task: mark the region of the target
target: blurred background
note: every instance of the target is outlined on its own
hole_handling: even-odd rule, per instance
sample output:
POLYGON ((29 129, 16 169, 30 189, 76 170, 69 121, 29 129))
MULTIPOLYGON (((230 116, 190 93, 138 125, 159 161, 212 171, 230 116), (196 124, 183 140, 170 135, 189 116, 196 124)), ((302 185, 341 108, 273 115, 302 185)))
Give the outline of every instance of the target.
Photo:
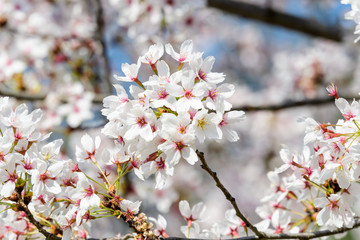
MULTIPOLYGON (((359 44, 353 44, 356 37, 353 33, 356 26, 353 21, 344 20, 345 13, 351 10, 349 5, 342 5, 338 0, 150 0, 0 0, 0 95, 11 96, 14 105, 25 102, 34 108, 43 108, 44 116, 41 126, 43 132, 53 131, 52 139, 62 137, 65 141, 63 152, 70 157, 74 156, 74 147, 85 131, 97 136, 107 119, 100 114, 103 98, 114 93, 112 84, 116 82, 112 75, 122 75, 121 63, 134 63, 154 43, 171 43, 177 51, 184 40, 193 39, 194 50, 204 52, 204 56, 215 56, 214 71, 226 73, 226 82, 236 85, 236 91, 231 100, 234 109, 245 110, 247 119, 238 124, 239 141, 235 143, 213 142, 198 147, 205 155, 211 167, 217 171, 219 177, 236 199, 240 207, 253 223, 260 220, 255 211, 270 184, 265 173, 280 165, 279 152, 283 145, 302 152, 304 125, 297 120, 302 117, 312 117, 320 122, 334 122, 341 116, 331 97, 327 96, 326 87, 332 83, 338 86, 340 96, 350 99, 357 98, 360 89, 359 44)), ((176 170, 173 178, 166 188, 160 191, 155 189, 151 179, 145 182, 130 174, 125 181, 123 195, 132 200, 139 199, 143 201, 142 210, 150 216, 164 215, 168 221, 167 233, 171 236, 182 236, 178 226, 186 224, 178 211, 178 201, 186 199, 192 205, 202 201, 207 205, 209 218, 203 225, 208 228, 212 223, 224 221, 224 213, 230 206, 212 180, 197 164, 193 167, 183 162, 176 170)), ((110 237, 119 232, 127 233, 120 220, 102 220, 95 222, 91 233, 92 237, 110 237)), ((102 135, 103 147, 112 143, 102 135)), ((170 66, 173 72, 176 66, 170 66)))

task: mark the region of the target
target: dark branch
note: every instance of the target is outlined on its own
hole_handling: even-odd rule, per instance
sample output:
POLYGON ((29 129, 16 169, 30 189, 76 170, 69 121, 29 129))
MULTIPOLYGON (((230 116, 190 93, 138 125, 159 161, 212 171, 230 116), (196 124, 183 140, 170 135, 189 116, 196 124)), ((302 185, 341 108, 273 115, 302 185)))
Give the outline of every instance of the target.
POLYGON ((56 36, 58 35, 47 34, 36 32, 31 32, 19 31, 16 29, 9 27, 5 25, 0 27, 0 31, 5 31, 14 35, 17 35, 29 37, 37 37, 45 39, 55 39, 67 41, 68 40, 76 40, 80 42, 84 42, 95 41, 97 40, 97 37, 94 36, 90 38, 85 38, 78 36, 70 35, 56 36))
MULTIPOLYGON (((45 100, 46 96, 46 94, 37 94, 22 92, 14 92, 5 90, 1 88, 0 89, 0 96, 7 96, 15 98, 18 100, 29 101, 41 101, 45 100)), ((95 104, 102 104, 103 98, 104 100, 105 95, 102 95, 96 94, 93 100, 94 105, 95 104)), ((66 102, 66 99, 63 99, 64 102, 66 102)))
MULTIPOLYGON (((337 229, 333 231, 328 230, 318 231, 310 233, 288 234, 267 234, 265 237, 261 238, 257 236, 252 236, 237 238, 233 238, 230 240, 258 240, 263 239, 261 240, 272 239, 302 239, 300 240, 310 239, 333 235, 346 232, 356 228, 360 227, 360 222, 358 219, 352 228, 345 228, 345 227, 337 229)), ((106 238, 100 239, 91 238, 88 240, 124 240, 133 236, 129 235, 126 235, 123 237, 106 238)), ((168 238, 160 238, 163 240, 203 240, 205 239, 188 238, 174 237, 170 237, 168 238)))
POLYGON ((110 78, 110 72, 111 72, 109 60, 107 54, 107 46, 105 36, 105 24, 104 11, 101 0, 95 0, 94 3, 95 3, 96 11, 97 32, 97 37, 99 40, 102 47, 102 59, 103 57, 105 67, 104 72, 104 79, 107 85, 109 95, 110 94, 112 93, 112 84, 110 78))
MULTIPOLYGON (((334 98, 327 97, 329 98, 308 99, 300 101, 290 101, 285 103, 275 104, 265 105, 255 106, 247 105, 243 106, 233 107, 232 110, 240 110, 248 112, 263 111, 277 111, 285 109, 298 107, 309 106, 314 106, 327 104, 332 103, 334 103, 334 98)), ((359 99, 359 97, 357 96, 349 96, 345 97, 342 97, 350 101, 354 99, 359 99)))
POLYGON ((307 34, 311 36, 324 38, 339 42, 342 41, 342 29, 336 26, 329 26, 323 25, 312 20, 301 18, 291 15, 274 10, 270 8, 266 8, 234 0, 207 0, 207 6, 219 9, 223 11, 237 15, 242 17, 260 21, 266 23, 287 28, 288 29, 298 31, 307 34))
POLYGON ((212 171, 210 167, 208 166, 203 153, 198 151, 197 150, 197 155, 201 162, 201 166, 205 171, 209 173, 216 183, 216 186, 222 191, 226 198, 232 205, 236 211, 236 215, 245 223, 246 227, 250 228, 257 236, 259 239, 263 236, 265 236, 264 233, 258 231, 256 227, 250 223, 246 217, 242 214, 238 207, 235 199, 224 186, 220 181, 218 177, 217 176, 216 172, 212 171))
POLYGON ((18 210, 20 211, 24 211, 28 220, 37 228, 39 232, 43 234, 48 240, 61 240, 62 238, 55 235, 45 230, 43 225, 35 219, 22 198, 21 194, 16 190, 16 195, 18 199, 18 210))
MULTIPOLYGON (((316 238, 333 235, 346 232, 356 228, 360 227, 360 221, 356 221, 356 222, 353 227, 349 228, 344 227, 342 228, 337 229, 333 231, 328 230, 318 231, 310 233, 289 234, 266 234, 266 236, 262 237, 263 238, 256 236, 252 236, 230 239, 233 240, 256 240, 260 239, 264 240, 269 239, 297 239, 304 240, 316 238)), ((171 238, 167 238, 167 240, 205 240, 203 239, 187 238, 169 237, 171 238)))

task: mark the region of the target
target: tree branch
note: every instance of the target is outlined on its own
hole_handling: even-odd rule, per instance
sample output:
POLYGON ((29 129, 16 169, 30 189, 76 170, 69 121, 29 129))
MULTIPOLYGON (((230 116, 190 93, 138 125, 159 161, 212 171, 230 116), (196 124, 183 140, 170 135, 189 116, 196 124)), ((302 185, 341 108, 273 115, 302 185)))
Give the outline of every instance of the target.
POLYGON ((342 41, 342 29, 337 26, 328 26, 318 23, 314 20, 305 19, 277 11, 270 8, 266 8, 234 0, 207 0, 207 5, 214 8, 246 18, 260 21, 266 23, 286 28, 292 30, 304 33, 311 36, 324 38, 335 41, 340 42, 342 41))
POLYGON ((109 60, 107 54, 107 46, 105 36, 105 24, 104 11, 101 0, 94 0, 96 11, 97 32, 97 37, 99 40, 100 44, 102 47, 102 59, 103 57, 105 67, 104 72, 104 76, 106 84, 107 84, 108 92, 110 94, 112 93, 112 89, 113 87, 110 78, 110 74, 111 70, 109 60))
POLYGON ((250 228, 256 235, 260 240, 263 236, 265 236, 264 233, 258 231, 256 227, 250 223, 246 217, 242 214, 238 207, 235 199, 224 186, 220 181, 218 177, 217 176, 216 172, 212 171, 210 167, 208 166, 203 153, 197 150, 196 153, 201 162, 201 166, 205 171, 209 173, 216 183, 216 186, 222 191, 226 198, 232 205, 236 211, 236 215, 245 223, 246 227, 250 228))
MULTIPOLYGON (((36 94, 24 92, 14 92, 5 90, 0 87, 0 96, 7 96, 15 98, 18 100, 29 101, 42 101, 46 99, 47 94, 36 94)), ((93 103, 96 104, 102 104, 103 100, 107 95, 100 94, 96 94, 93 100, 93 103)), ((63 99, 64 102, 68 101, 66 100, 68 99, 63 99)))
POLYGON ((36 220, 30 211, 22 198, 21 194, 16 190, 16 195, 18 199, 17 201, 18 203, 18 210, 20 211, 24 211, 29 221, 34 225, 35 225, 39 232, 43 234, 46 238, 48 240, 59 240, 63 239, 49 232, 44 229, 42 224, 36 220))
MULTIPOLYGON (((339 228, 333 231, 327 230, 313 232, 309 233, 287 234, 267 234, 263 237, 253 236, 234 238, 231 240, 253 240, 280 239, 293 239, 306 240, 316 238, 333 235, 346 232, 354 229, 360 227, 360 221, 358 220, 357 220, 352 228, 347 228, 345 227, 339 228)), ((202 239, 188 238, 170 237, 165 239, 170 240, 204 240, 202 239)))
MULTIPOLYGON (((277 111, 285 109, 298 107, 307 106, 311 105, 312 106, 334 103, 334 98, 330 97, 326 98, 308 99, 305 100, 299 101, 290 101, 283 103, 277 104, 261 105, 257 106, 247 105, 235 107, 232 108, 232 110, 240 110, 248 112, 263 111, 277 111)), ((345 96, 347 97, 342 97, 349 101, 350 101, 354 99, 356 100, 360 98, 357 96, 345 96)))
POLYGON ((0 31, 6 31, 14 35, 19 35, 29 37, 37 37, 45 39, 60 39, 65 41, 73 39, 78 41, 81 42, 96 41, 97 39, 98 38, 94 36, 90 38, 85 38, 78 36, 70 35, 58 36, 50 34, 39 33, 37 32, 29 32, 19 31, 16 29, 9 27, 5 25, 0 27, 0 31))

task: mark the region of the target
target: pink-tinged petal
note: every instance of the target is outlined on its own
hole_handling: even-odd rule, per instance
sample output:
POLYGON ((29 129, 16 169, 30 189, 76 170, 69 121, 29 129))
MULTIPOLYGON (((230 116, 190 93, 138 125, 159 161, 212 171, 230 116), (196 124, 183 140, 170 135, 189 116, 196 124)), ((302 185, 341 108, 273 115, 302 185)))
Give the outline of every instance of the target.
POLYGON ((196 153, 193 148, 189 147, 187 147, 182 150, 182 155, 185 160, 190 164, 193 165, 198 161, 198 157, 196 153))
POLYGON ((159 149, 164 152, 171 151, 175 150, 174 142, 173 144, 171 141, 167 141, 163 143, 158 146, 159 149))
POLYGON ((114 78, 119 81, 128 82, 132 82, 132 81, 129 77, 125 77, 119 76, 115 74, 116 75, 113 75, 114 78))
POLYGON ((99 197, 97 195, 93 194, 88 200, 90 206, 93 207, 98 207, 100 206, 100 202, 101 202, 99 197))
POLYGON ((73 233, 71 228, 66 228, 64 231, 63 229, 62 240, 71 240, 73 236, 73 233))
POLYGON ((213 56, 209 56, 205 58, 201 67, 201 70, 206 73, 210 73, 212 68, 215 61, 215 58, 213 56))
POLYGON ((235 121, 236 122, 242 120, 244 120, 246 118, 245 113, 244 111, 233 111, 229 112, 226 114, 228 119, 231 121, 235 121))
POLYGON ((117 94, 116 93, 117 96, 113 96, 114 97, 115 97, 114 100, 116 100, 116 97, 118 96, 121 96, 122 96, 122 95, 127 97, 127 95, 126 91, 123 86, 122 86, 119 84, 115 84, 113 85, 115 89, 117 94))
POLYGON ((95 139, 95 149, 98 149, 101 143, 101 141, 100 136, 96 136, 95 139))
POLYGON ((191 105, 191 103, 188 99, 184 98, 182 98, 178 100, 175 104, 176 110, 179 112, 183 113, 188 111, 191 105))
POLYGON ((92 138, 87 134, 83 135, 81 139, 81 143, 84 149, 85 150, 89 152, 92 152, 94 149, 94 143, 92 138))
POLYGON ((217 84, 223 82, 225 79, 225 75, 222 73, 211 72, 206 75, 206 81, 210 83, 217 84))
POLYGON ((142 171, 136 168, 134 168, 134 172, 136 176, 140 179, 144 181, 145 179, 144 180, 144 175, 142 171))
POLYGON ((181 213, 181 215, 185 217, 185 218, 189 218, 191 215, 191 210, 189 204, 186 200, 183 200, 179 202, 179 209, 181 213))
POLYGON ((132 140, 139 135, 140 131, 139 127, 136 125, 132 125, 126 132, 124 136, 125 139, 128 140, 132 140))
POLYGON ((333 224, 338 228, 342 227, 344 223, 343 218, 340 214, 339 209, 337 208, 335 209, 334 210, 330 212, 330 219, 333 224))
POLYGON ((37 169, 38 173, 44 173, 47 169, 48 164, 45 162, 41 160, 38 160, 37 163, 37 169))
POLYGON ((149 142, 153 140, 155 136, 155 135, 152 131, 151 127, 148 123, 147 125, 143 127, 140 131, 140 135, 145 141, 149 142))
POLYGON ((89 202, 87 198, 83 198, 82 200, 81 198, 80 205, 80 209, 87 210, 91 207, 90 206, 89 202))
POLYGON ((196 128, 195 130, 195 134, 200 143, 204 143, 205 139, 205 132, 200 128, 196 128))
POLYGON ((62 170, 64 165, 62 165, 64 164, 60 162, 58 163, 52 164, 48 169, 49 173, 50 171, 51 177, 56 177, 62 170))
POLYGON ((335 99, 335 103, 338 108, 339 109, 341 113, 343 113, 347 110, 350 109, 350 106, 347 100, 343 98, 337 98, 339 99, 335 99))
POLYGON ((187 40, 185 41, 181 44, 180 51, 181 55, 184 56, 188 57, 192 52, 193 48, 193 41, 191 40, 187 40))
POLYGON ((0 195, 4 197, 9 197, 13 192, 15 189, 15 182, 9 181, 5 183, 2 187, 0 195))
POLYGON ((157 189, 163 189, 164 185, 165 187, 166 179, 167 179, 166 175, 161 173, 162 172, 157 172, 155 175, 156 184, 155 187, 157 189))
POLYGON ((217 89, 221 95, 222 96, 225 98, 229 98, 234 95, 235 90, 235 86, 232 84, 225 83, 225 84, 220 85, 217 89))
POLYGON ((325 206, 329 203, 328 199, 324 197, 320 198, 318 198, 314 199, 314 206, 318 208, 321 208, 325 206))
MULTIPOLYGON (((44 190, 44 185, 43 183, 38 181, 36 185, 34 182, 33 187, 33 192, 35 196, 39 196, 44 190)), ((33 181, 32 182, 33 184, 33 181)))
POLYGON ((163 60, 159 61, 158 61, 156 65, 158 71, 158 75, 161 77, 169 76, 170 74, 170 69, 167 63, 163 60))
POLYGON ((196 83, 193 88, 192 91, 193 95, 197 97, 203 97, 205 93, 208 89, 207 90, 206 84, 199 82, 201 83, 196 83))
POLYGON ((343 169, 336 171, 336 175, 337 181, 338 183, 341 188, 346 189, 350 186, 350 175, 349 177, 343 169))
POLYGON ((167 162, 172 166, 176 165, 180 160, 181 156, 180 151, 174 149, 174 150, 167 151, 166 154, 166 162, 167 162))
POLYGON ((179 97, 183 96, 184 92, 183 88, 181 86, 174 84, 170 83, 165 86, 167 92, 171 95, 175 97, 179 97))
POLYGON ((1 169, 0 170, 0 183, 2 183, 6 181, 7 179, 8 181, 8 174, 5 170, 1 169))
POLYGON ((202 102, 199 98, 193 98, 187 101, 189 102, 191 107, 197 110, 200 109, 204 108, 204 106, 202 102))
POLYGON ((239 137, 236 131, 228 127, 222 127, 223 135, 227 140, 231 142, 235 142, 239 140, 239 137))
POLYGON ((179 61, 179 54, 175 52, 171 44, 169 43, 165 45, 165 49, 167 54, 171 55, 172 58, 178 61, 179 61))
POLYGON ((206 207, 203 202, 201 202, 197 203, 197 204, 193 206, 192 211, 193 213, 193 217, 198 220, 202 218, 206 210, 206 207))
POLYGON ((192 71, 184 71, 183 73, 182 80, 181 80, 183 88, 186 90, 192 90, 193 86, 194 88, 195 80, 195 73, 192 71))
POLYGON ((59 184, 56 181, 52 180, 47 180, 45 183, 45 187, 46 191, 47 191, 54 194, 59 194, 61 192, 61 188, 59 184))
POLYGON ((209 124, 211 125, 207 125, 206 130, 205 128, 205 133, 208 138, 213 139, 221 139, 222 137, 222 133, 218 125, 209 124))
POLYGON ((162 215, 158 215, 158 222, 157 220, 158 226, 162 229, 166 229, 167 225, 167 221, 166 220, 162 215))

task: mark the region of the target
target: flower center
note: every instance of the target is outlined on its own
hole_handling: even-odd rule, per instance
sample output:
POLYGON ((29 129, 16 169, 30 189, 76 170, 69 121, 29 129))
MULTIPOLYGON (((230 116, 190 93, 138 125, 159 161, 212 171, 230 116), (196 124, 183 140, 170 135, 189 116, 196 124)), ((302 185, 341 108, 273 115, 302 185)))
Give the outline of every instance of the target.
POLYGON ((184 97, 188 99, 189 99, 193 97, 192 91, 190 90, 186 90, 184 94, 184 97))
POLYGON ((137 124, 142 127, 146 125, 147 123, 144 117, 138 117, 137 120, 137 124))

